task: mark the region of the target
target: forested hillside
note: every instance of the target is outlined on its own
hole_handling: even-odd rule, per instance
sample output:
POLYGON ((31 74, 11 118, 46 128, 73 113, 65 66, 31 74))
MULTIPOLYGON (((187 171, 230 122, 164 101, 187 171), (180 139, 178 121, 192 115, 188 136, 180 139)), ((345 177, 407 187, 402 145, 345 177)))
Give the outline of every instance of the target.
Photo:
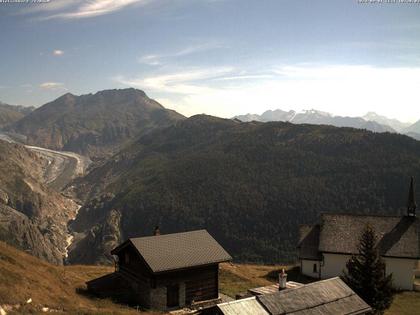
POLYGON ((104 254, 123 239, 134 236, 149 235, 155 225, 160 225, 162 233, 205 228, 239 261, 285 262, 294 260, 299 224, 316 222, 321 212, 344 212, 394 215, 402 213, 405 207, 410 175, 420 177, 420 143, 406 136, 330 126, 298 125, 280 122, 264 123, 245 123, 200 115, 179 122, 173 126, 157 130, 140 138, 132 145, 95 170, 78 183, 80 197, 89 201, 82 209, 72 227, 79 233, 79 242, 74 244, 70 253, 70 261, 90 263, 107 261, 104 254))

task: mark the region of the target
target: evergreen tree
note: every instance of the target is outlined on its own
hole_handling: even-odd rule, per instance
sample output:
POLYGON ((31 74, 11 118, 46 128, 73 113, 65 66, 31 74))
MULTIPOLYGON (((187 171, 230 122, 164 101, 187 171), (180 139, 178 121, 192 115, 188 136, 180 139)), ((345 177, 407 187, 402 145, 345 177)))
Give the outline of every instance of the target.
POLYGON ((391 305, 393 298, 392 274, 387 276, 385 270, 385 264, 381 258, 376 247, 376 238, 374 229, 367 225, 358 243, 358 255, 353 255, 346 265, 347 269, 344 273, 343 280, 367 303, 373 308, 373 314, 382 314, 391 305))

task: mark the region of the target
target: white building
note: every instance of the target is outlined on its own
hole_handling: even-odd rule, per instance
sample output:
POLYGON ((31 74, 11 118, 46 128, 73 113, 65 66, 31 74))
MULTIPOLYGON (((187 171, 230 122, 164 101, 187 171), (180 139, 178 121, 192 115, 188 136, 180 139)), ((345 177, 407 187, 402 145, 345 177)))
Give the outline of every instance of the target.
POLYGON ((347 263, 352 254, 358 254, 357 247, 361 234, 368 223, 375 231, 378 238, 377 246, 386 266, 387 275, 392 273, 394 285, 397 289, 408 290, 413 290, 414 278, 414 272, 420 259, 420 219, 414 216, 393 217, 389 216, 374 216, 339 214, 323 214, 319 225, 311 226, 300 226, 299 258, 301 265, 301 272, 305 275, 316 278, 324 279, 342 275, 347 263))
POLYGON ((415 270, 420 264, 420 219, 416 217, 416 208, 414 186, 414 179, 411 178, 407 210, 407 214, 403 216, 376 216, 341 214, 323 214, 320 224, 312 226, 305 225, 300 227, 299 256, 301 267, 301 272, 305 275, 316 278, 325 279, 342 275, 351 256, 358 253, 357 247, 366 225, 370 225, 375 231, 377 238, 377 248, 386 265, 386 274, 393 274, 393 283, 395 288, 403 290, 412 290, 417 287, 414 285, 415 277, 415 270))

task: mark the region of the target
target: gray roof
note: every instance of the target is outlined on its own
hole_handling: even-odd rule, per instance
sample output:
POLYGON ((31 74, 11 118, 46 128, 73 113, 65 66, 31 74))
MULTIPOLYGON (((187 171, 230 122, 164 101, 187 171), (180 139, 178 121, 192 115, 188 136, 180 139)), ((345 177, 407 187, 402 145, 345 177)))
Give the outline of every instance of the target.
POLYGON ((327 315, 364 314, 372 309, 338 277, 308 284, 298 288, 281 291, 272 294, 257 296, 257 300, 266 308, 271 315, 294 314, 292 315, 321 314, 327 315))
POLYGON ((299 244, 298 242, 299 257, 302 259, 317 260, 321 260, 321 256, 319 250, 319 246, 320 226, 318 225, 311 226, 307 225, 301 225, 299 231, 299 244))
POLYGON ((205 230, 199 230, 187 232, 136 238, 130 238, 129 241, 137 250, 153 273, 168 271, 218 263, 231 260, 232 258, 212 236, 205 230))
MULTIPOLYGON (((267 294, 274 293, 279 291, 279 285, 278 283, 270 285, 261 287, 260 287, 249 289, 248 288, 248 292, 255 296, 258 295, 262 295, 267 294)), ((292 281, 287 281, 286 284, 286 289, 295 289, 295 288, 303 286, 304 284, 292 281)))
POLYGON ((379 251, 382 256, 420 259, 420 219, 415 217, 399 216, 401 217, 379 216, 351 215, 343 214, 323 214, 319 237, 319 251, 323 252, 353 254, 357 253, 357 246, 363 231, 368 223, 375 231, 378 239, 378 247, 379 251))
POLYGON ((225 315, 270 315, 261 304, 257 301, 255 297, 237 300, 230 302, 219 304, 217 306, 220 312, 225 315))

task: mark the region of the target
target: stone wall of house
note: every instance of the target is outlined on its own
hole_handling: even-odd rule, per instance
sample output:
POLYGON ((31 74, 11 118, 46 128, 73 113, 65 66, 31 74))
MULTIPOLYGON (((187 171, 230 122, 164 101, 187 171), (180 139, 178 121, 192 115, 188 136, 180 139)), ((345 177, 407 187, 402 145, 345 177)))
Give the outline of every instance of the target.
POLYGON ((186 304, 186 296, 185 294, 186 292, 185 287, 186 289, 185 282, 181 282, 180 284, 179 282, 179 302, 180 307, 184 307, 186 304))
POLYGON ((159 286, 159 287, 151 289, 150 294, 150 307, 151 309, 160 310, 166 310, 167 306, 167 288, 164 286, 159 286))
POLYGON ((151 303, 150 287, 150 283, 148 281, 146 282, 139 282, 137 288, 136 294, 139 305, 146 307, 150 307, 151 303))

